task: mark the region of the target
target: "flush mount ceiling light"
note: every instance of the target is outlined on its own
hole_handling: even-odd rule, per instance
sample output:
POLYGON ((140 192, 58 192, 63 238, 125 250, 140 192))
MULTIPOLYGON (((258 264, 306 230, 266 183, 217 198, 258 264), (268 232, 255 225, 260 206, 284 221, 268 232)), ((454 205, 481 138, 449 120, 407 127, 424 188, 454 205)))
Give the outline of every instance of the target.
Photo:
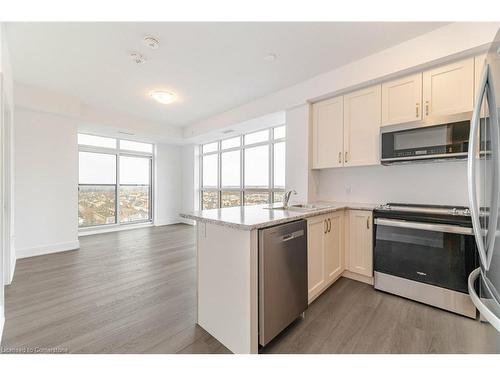
POLYGON ((159 47, 159 39, 153 36, 146 36, 144 39, 144 41, 148 47, 154 50, 158 49, 159 47))
POLYGON ((143 64, 147 61, 145 57, 141 54, 137 52, 132 52, 130 55, 131 59, 137 64, 143 64))
POLYGON ((153 90, 155 91, 151 91, 149 95, 155 100, 160 103, 165 104, 169 104, 175 101, 176 99, 176 94, 168 91, 158 90, 153 90))
POLYGON ((273 53, 271 53, 264 56, 264 60, 268 62, 272 62, 276 61, 277 57, 277 55, 273 53))

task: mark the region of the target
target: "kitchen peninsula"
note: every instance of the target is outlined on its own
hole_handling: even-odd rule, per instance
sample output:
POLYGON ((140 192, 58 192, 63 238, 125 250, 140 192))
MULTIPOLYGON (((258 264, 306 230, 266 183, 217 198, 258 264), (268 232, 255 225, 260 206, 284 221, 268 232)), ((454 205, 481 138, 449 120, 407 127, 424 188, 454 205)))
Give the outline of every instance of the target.
POLYGON ((372 260, 371 232, 372 222, 371 211, 377 206, 373 204, 344 203, 334 202, 320 202, 315 204, 293 205, 286 209, 281 208, 282 204, 235 207, 199 211, 181 214, 180 217, 197 221, 198 312, 197 310, 197 323, 234 353, 258 353, 258 230, 302 219, 307 219, 308 242, 307 251, 309 304, 313 300, 342 275, 373 284, 371 264, 372 260), (345 251, 354 240, 355 247, 366 254, 355 255, 345 251), (333 259, 325 254, 326 240, 329 246, 336 254, 333 259), (331 263, 335 269, 331 272, 326 271, 326 263, 331 263), (349 240, 349 233, 353 233, 353 240, 349 240))

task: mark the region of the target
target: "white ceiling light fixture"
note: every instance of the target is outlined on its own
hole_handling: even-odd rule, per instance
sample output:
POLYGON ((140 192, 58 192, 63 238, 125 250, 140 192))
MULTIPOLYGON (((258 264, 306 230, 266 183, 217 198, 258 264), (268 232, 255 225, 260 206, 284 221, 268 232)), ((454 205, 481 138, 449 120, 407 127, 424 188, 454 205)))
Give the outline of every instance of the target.
POLYGON ((273 62, 277 60, 277 55, 273 53, 271 53, 264 56, 264 60, 268 62, 273 62))
POLYGON ((167 91, 161 90, 152 90, 149 95, 153 98, 153 99, 162 104, 169 104, 173 103, 176 99, 177 97, 175 93, 167 91))
POLYGON ((157 50, 159 47, 159 39, 153 36, 146 36, 144 39, 144 41, 149 48, 155 50, 157 50))
POLYGON ((144 55, 141 54, 137 52, 132 52, 130 55, 131 58, 136 64, 141 65, 139 64, 144 64, 147 60, 144 55))

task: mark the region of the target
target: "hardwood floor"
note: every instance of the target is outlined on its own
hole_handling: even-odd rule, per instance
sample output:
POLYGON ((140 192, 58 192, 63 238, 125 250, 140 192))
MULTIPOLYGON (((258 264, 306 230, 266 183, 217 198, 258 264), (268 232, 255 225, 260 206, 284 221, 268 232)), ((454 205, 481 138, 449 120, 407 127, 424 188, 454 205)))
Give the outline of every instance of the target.
POLYGON ((6 289, 6 322, 2 346, 7 347, 56 348, 72 353, 141 353, 218 352, 227 350, 202 329, 195 324, 196 287, 195 234, 191 226, 180 224, 161 227, 155 227, 80 237, 81 250, 22 259, 17 262, 14 280, 6 289))
POLYGON ((298 319, 264 349, 263 353, 500 353, 500 335, 490 325, 396 296, 374 290, 372 286, 341 277, 337 282, 309 306, 304 319, 298 319))
MULTIPOLYGON (((6 288, 6 321, 2 344, 3 348, 41 348, 73 353, 226 353, 230 351, 195 323, 196 285, 195 234, 192 226, 180 225, 147 228, 81 237, 81 250, 18 260, 13 283, 6 288)), ((500 335, 488 325, 421 304, 374 290, 371 286, 347 279, 341 278, 309 307, 304 318, 295 322, 261 352, 270 353, 500 353, 500 335)))

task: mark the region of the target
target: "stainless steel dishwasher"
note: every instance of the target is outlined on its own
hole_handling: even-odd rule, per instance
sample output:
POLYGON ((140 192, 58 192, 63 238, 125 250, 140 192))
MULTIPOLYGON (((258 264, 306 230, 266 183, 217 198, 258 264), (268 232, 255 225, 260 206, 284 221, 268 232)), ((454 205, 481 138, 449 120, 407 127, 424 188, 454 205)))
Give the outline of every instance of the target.
POLYGON ((308 305, 307 286, 308 281, 307 274, 307 223, 304 219, 264 229, 259 230, 259 344, 265 346, 277 335, 307 309, 308 305))

